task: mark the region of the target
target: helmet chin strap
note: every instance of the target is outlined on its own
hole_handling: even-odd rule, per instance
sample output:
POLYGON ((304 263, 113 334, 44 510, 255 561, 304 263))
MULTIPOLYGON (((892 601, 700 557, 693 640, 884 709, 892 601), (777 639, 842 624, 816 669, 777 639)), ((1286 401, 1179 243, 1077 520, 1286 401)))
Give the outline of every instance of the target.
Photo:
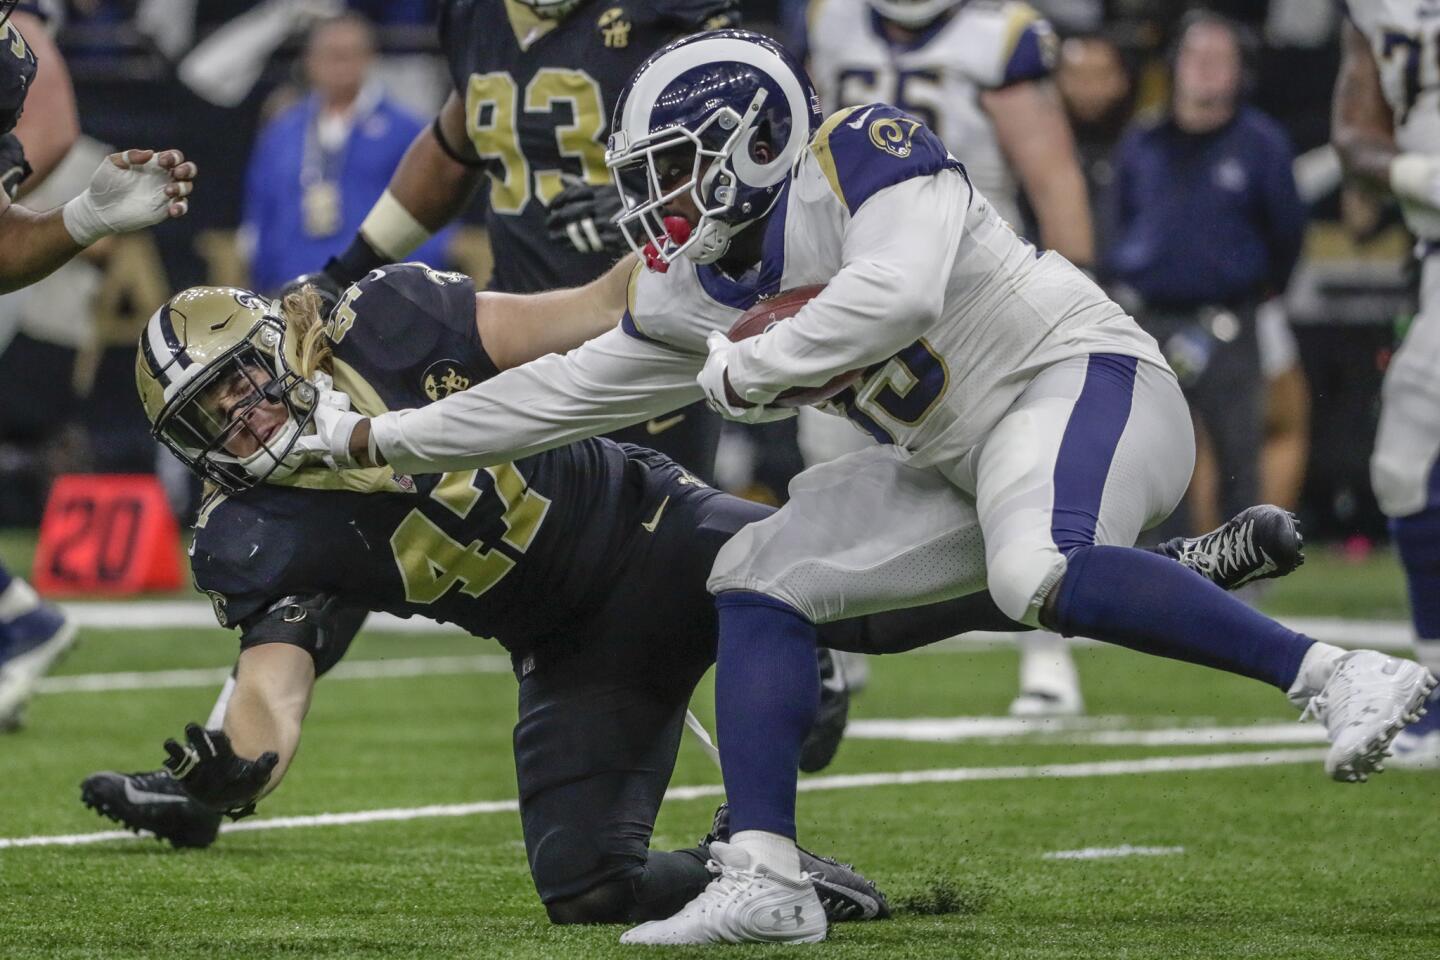
POLYGON ((694 243, 686 248, 685 255, 697 264, 710 264, 721 258, 729 249, 733 236, 746 225, 733 225, 704 216, 698 226, 698 235, 694 243))
POLYGON ((260 480, 282 480, 289 477, 303 464, 304 455, 297 452, 290 452, 282 458, 276 458, 271 448, 289 449, 300 430, 292 416, 270 443, 262 444, 256 452, 245 458, 239 460, 240 465, 250 474, 260 480))

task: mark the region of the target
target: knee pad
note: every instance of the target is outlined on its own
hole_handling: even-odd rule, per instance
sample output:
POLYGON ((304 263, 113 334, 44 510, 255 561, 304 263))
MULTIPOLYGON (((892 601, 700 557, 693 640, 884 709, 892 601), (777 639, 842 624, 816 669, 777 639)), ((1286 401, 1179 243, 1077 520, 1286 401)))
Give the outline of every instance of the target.
POLYGON ((1052 545, 1045 547, 1021 543, 1003 546, 990 558, 987 573, 988 589, 995 603, 1006 616, 1028 626, 1038 626, 1040 609, 1049 593, 1063 577, 1066 567, 1065 557, 1052 545))
POLYGON ((635 903, 633 884, 627 879, 614 879, 602 883, 576 896, 545 904, 550 921, 554 924, 583 924, 623 922, 627 920, 635 903))

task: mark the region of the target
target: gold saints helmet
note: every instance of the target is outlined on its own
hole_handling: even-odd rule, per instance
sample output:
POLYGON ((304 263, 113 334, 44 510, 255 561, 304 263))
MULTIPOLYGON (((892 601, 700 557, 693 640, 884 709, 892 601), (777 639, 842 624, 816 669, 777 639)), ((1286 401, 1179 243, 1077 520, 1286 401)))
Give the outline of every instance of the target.
POLYGON ((238 492, 264 480, 286 477, 300 465, 301 457, 290 452, 313 415, 315 389, 296 372, 286 354, 286 323, 276 304, 249 291, 228 287, 193 287, 174 296, 152 315, 140 337, 136 366, 137 387, 154 436, 193 471, 229 492, 238 492))

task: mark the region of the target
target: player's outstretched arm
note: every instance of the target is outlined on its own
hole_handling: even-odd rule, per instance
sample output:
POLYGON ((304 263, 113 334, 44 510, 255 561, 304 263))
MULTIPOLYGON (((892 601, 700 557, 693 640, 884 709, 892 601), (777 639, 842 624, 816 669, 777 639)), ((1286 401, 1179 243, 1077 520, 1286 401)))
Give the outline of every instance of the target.
POLYGON ((137 149, 109 155, 99 166, 86 191, 60 208, 41 214, 11 203, 0 193, 0 293, 9 292, 39 280, 75 256, 82 249, 105 236, 137 230, 186 214, 197 168, 177 150, 161 151, 137 149))
POLYGON ((341 467, 388 464, 401 473, 428 473, 484 467, 508 462, 664 414, 701 398, 695 379, 704 359, 649 340, 637 339, 615 328, 564 355, 550 354, 418 409, 395 411, 367 419, 348 413, 333 415, 324 409, 324 394, 316 416, 317 435, 300 438, 295 449, 320 454, 341 467))
POLYGON ((875 193, 860 206, 845 229, 841 267, 822 292, 790 319, 759 335, 727 347, 725 360, 727 381, 740 398, 751 404, 768 404, 784 389, 800 386, 818 386, 841 374, 887 359, 919 338, 939 317, 957 249, 962 237, 971 188, 962 173, 945 169, 937 174, 911 178, 875 193))
POLYGON ((310 653, 299 647, 277 641, 245 649, 237 662, 234 689, 226 706, 223 730, 208 730, 195 723, 187 725, 184 743, 167 739, 165 765, 195 800, 218 812, 238 818, 253 812, 255 802, 278 786, 298 747, 301 725, 308 708, 315 678, 314 665, 310 653))
POLYGON ((472 196, 482 173, 482 161, 477 156, 466 132, 463 100, 453 91, 432 124, 417 134, 396 169, 384 193, 368 213, 350 247, 324 268, 343 287, 360 280, 368 271, 388 263, 407 260, 416 249, 459 214, 472 196))
POLYGON ((999 144, 1014 169, 1037 216, 1042 246, 1060 253, 1077 266, 1088 268, 1094 264, 1094 238, 1086 184, 1080 168, 1072 132, 1052 82, 1036 79, 982 92, 980 101, 993 122, 999 144))
POLYGON ((633 254, 628 254, 604 274, 585 286, 531 295, 483 292, 476 295, 476 324, 485 350, 500 371, 506 370, 553 353, 564 353, 613 328, 627 305, 627 287, 639 263, 633 254))
POLYGON ((258 757, 269 751, 276 752, 277 762, 260 796, 264 796, 278 786, 298 749, 302 724, 309 707, 316 675, 312 654, 289 643, 268 643, 243 650, 237 662, 235 689, 225 715, 224 728, 239 756, 258 757))

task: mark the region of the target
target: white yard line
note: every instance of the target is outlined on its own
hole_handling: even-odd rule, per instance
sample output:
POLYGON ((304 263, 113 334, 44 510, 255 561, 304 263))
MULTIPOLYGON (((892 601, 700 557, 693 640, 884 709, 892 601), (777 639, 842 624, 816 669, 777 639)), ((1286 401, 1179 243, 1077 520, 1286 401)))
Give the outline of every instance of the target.
MULTIPOLYGON (((229 676, 230 667, 138 672, 121 672, 53 676, 40 679, 36 692, 45 694, 201 687, 217 687, 229 676)), ((481 654, 465 656, 443 656, 344 661, 325 675, 325 680, 402 678, 448 674, 507 673, 511 671, 510 657, 500 654, 481 654)))
MULTIPOLYGON (((211 606, 199 600, 142 600, 129 602, 100 601, 70 602, 62 605, 81 627, 109 629, 126 628, 218 628, 211 606)), ((1408 650, 1413 642, 1410 625, 1404 621, 1380 621, 1329 617, 1309 618, 1284 618, 1285 625, 1319 640, 1347 647, 1408 650)), ((402 618, 386 613, 375 613, 367 620, 366 631, 386 633, 425 633, 463 636, 465 632, 452 625, 439 623, 419 617, 402 618)), ((1016 635, 1008 633, 977 632, 965 635, 958 644, 950 641, 924 649, 934 651, 961 649, 972 646, 1009 645, 1016 635)), ((1075 640, 1078 645, 1091 645, 1094 641, 1075 640)))
MULTIPOLYGON (((811 792, 905 785, 1049 778, 1082 778, 1210 770, 1318 762, 1325 756, 1326 750, 1304 749, 1157 757, 1139 759, 1029 766, 958 768, 830 776, 801 779, 799 791, 811 792)), ((514 799, 466 804, 443 805, 247 820, 221 827, 223 833, 401 821, 517 811, 519 805, 514 799)), ((136 839, 135 835, 120 831, 106 831, 98 833, 0 838, 0 850, 19 847, 70 846, 117 840, 136 839)), ((675 801, 718 797, 724 793, 720 784, 671 787, 665 799, 675 801)))
POLYGON ((1183 846, 1133 846, 1126 843, 1116 847, 1092 847, 1073 850, 1047 852, 1041 856, 1048 860, 1087 860, 1121 858, 1136 856, 1161 856, 1183 854, 1185 849, 1183 846))
POLYGON ((851 722, 846 729, 846 738, 942 743, 1009 740, 1022 737, 1038 743, 1156 746, 1247 744, 1324 743, 1327 737, 1321 725, 1293 722, 1262 722, 1246 725, 1223 726, 1195 718, 1184 719, 1185 726, 1149 729, 1135 729, 1138 718, 1121 716, 1035 719, 972 716, 945 718, 864 719, 851 722))

